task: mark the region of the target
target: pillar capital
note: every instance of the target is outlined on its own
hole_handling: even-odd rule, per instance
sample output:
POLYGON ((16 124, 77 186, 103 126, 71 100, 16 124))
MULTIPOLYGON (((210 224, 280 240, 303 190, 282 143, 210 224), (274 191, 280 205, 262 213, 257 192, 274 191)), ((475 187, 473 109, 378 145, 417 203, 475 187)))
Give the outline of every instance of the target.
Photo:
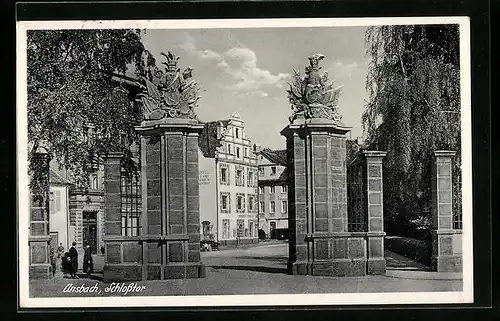
POLYGON ((438 150, 434 152, 434 156, 438 159, 450 159, 456 155, 456 151, 446 150, 438 150))
POLYGON ((170 132, 180 132, 188 134, 200 133, 203 129, 204 125, 197 120, 190 119, 186 119, 168 118, 169 119, 153 120, 146 120, 141 122, 141 125, 135 127, 136 131, 143 136, 158 136, 170 132))
POLYGON ((383 151, 367 150, 363 150, 362 152, 363 156, 367 159, 380 159, 384 158, 387 154, 387 152, 383 151))
POLYGON ((282 136, 288 137, 292 137, 294 133, 309 132, 309 133, 316 132, 321 132, 327 134, 339 135, 344 136, 351 130, 351 128, 338 123, 332 120, 319 118, 314 118, 312 119, 297 119, 293 122, 287 126, 280 132, 282 136))

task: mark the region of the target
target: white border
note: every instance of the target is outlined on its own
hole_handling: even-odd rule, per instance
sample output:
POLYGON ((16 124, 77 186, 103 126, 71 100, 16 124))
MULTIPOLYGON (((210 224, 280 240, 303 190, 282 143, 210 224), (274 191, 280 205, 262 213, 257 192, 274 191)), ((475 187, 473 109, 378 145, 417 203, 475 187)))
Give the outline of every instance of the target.
POLYGON ((19 295, 20 308, 75 307, 135 307, 248 306, 329 305, 376 304, 428 304, 451 303, 473 303, 472 204, 472 159, 471 136, 470 25, 469 17, 399 17, 395 18, 330 18, 292 19, 169 20, 69 21, 17 22, 17 130, 18 202, 19 216, 18 229, 19 295), (27 108, 26 31, 30 29, 102 29, 107 28, 172 29, 224 28, 333 27, 382 25, 397 25, 423 24, 460 24, 460 45, 462 144, 463 260, 463 292, 419 292, 322 294, 260 295, 171 296, 127 297, 55 298, 29 298, 29 266, 28 228, 29 224, 29 201, 27 159, 27 108))

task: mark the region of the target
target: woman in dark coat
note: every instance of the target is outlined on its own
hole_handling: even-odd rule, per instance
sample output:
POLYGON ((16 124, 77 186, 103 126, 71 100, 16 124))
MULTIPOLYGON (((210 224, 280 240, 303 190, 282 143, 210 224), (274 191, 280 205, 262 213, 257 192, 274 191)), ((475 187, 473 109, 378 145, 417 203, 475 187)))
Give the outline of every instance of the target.
POLYGON ((92 249, 91 248, 89 244, 87 242, 84 254, 83 270, 87 275, 87 277, 90 277, 90 274, 94 272, 93 269, 92 249))

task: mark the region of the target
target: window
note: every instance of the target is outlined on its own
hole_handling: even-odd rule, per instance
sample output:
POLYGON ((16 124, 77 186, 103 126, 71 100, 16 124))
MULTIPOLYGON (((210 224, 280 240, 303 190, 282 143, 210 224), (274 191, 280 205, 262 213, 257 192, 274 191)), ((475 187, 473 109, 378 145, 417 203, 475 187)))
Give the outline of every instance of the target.
POLYGON ((259 186, 259 194, 264 194, 264 186, 259 186))
POLYGON ((240 149, 238 146, 236 149, 236 157, 239 158, 240 158, 240 149))
POLYGON ((225 213, 229 213, 230 211, 230 194, 226 192, 221 192, 221 196, 220 203, 221 212, 225 213))
POLYGON ((238 231, 237 232, 238 237, 240 237, 244 236, 244 228, 245 230, 244 224, 244 220, 242 219, 238 219, 237 222, 238 231))
POLYGON ((287 191, 287 186, 286 185, 282 185, 281 188, 281 193, 286 193, 287 191))
POLYGON ((237 127, 235 130, 235 134, 236 138, 239 138, 239 130, 237 127))
POLYGON ((250 195, 249 194, 248 205, 248 211, 251 212, 254 210, 254 196, 250 195))
POLYGON ((262 176, 264 175, 264 167, 259 167, 258 171, 259 169, 259 175, 262 176))
POLYGON ((228 144, 227 147, 228 149, 227 150, 228 154, 232 154, 231 148, 231 144, 228 144))
POLYGON ((281 203, 281 213, 286 213, 287 211, 287 202, 286 200, 282 200, 281 203))
POLYGON ((140 231, 140 219, 142 210, 141 199, 141 195, 139 185, 139 178, 136 176, 127 175, 122 172, 121 181, 121 206, 122 228, 122 236, 138 236, 140 231))
POLYGON ((203 221, 202 224, 202 232, 205 237, 209 235, 210 233, 210 225, 211 225, 209 221, 203 221))
POLYGON ((220 171, 220 183, 225 185, 229 185, 229 168, 226 166, 221 166, 220 171))
POLYGON ((264 213, 265 211, 265 203, 264 201, 260 201, 259 204, 260 207, 259 210, 260 213, 264 213))
POLYGON ((239 186, 244 186, 244 173, 243 168, 239 168, 237 169, 236 170, 236 185, 239 186))
POLYGON ((253 234, 254 228, 254 224, 253 222, 249 222, 249 229, 248 227, 249 235, 247 235, 251 237, 255 236, 253 234))
POLYGON ((270 201, 270 213, 275 213, 275 201, 270 201))
POLYGON ((222 234, 222 238, 226 238, 225 239, 229 238, 230 230, 230 223, 229 219, 223 219, 222 221, 223 229, 222 234))
POLYGON ((245 211, 245 194, 243 193, 237 193, 236 196, 237 208, 237 212, 241 212, 240 213, 245 211))
POLYGON ((247 182, 248 186, 253 186, 254 184, 254 174, 252 170, 248 170, 248 180, 247 182))
POLYGON ((271 176, 277 175, 276 174, 276 166, 271 166, 271 176))
POLYGON ((90 175, 90 189, 94 190, 98 190, 99 189, 98 178, 97 174, 95 173, 91 174, 90 175))
POLYGON ((275 186, 270 186, 270 193, 273 194, 275 193, 275 186))
POLYGON ((248 148, 244 148, 244 156, 247 157, 248 157, 248 148))

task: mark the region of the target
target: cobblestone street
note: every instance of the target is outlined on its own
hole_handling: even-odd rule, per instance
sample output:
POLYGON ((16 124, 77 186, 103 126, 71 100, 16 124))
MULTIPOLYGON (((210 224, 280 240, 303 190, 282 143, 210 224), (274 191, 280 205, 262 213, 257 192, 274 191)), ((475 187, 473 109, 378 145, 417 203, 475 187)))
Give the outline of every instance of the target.
MULTIPOLYGON (((180 295, 221 295, 244 294, 292 294, 315 293, 423 292, 440 291, 462 291, 462 281, 460 275, 455 273, 439 273, 426 271, 424 267, 415 262, 408 260, 389 252, 387 256, 388 266, 386 275, 355 277, 328 277, 294 276, 286 274, 286 264, 288 253, 287 243, 283 242, 266 242, 259 245, 227 250, 207 252, 202 252, 202 260, 207 268, 207 277, 202 279, 152 281, 143 281, 133 282, 140 286, 145 286, 144 291, 125 295, 157 296, 180 295)), ((30 280, 30 297, 46 297, 95 296, 95 293, 63 293, 63 289, 70 283, 77 287, 83 284, 87 286, 94 286, 97 282, 100 292, 99 296, 114 296, 126 294, 115 292, 105 292, 105 288, 110 286, 98 280, 81 278, 77 280, 60 278, 48 280, 30 280)), ((103 269, 96 265, 96 271, 103 269)))

